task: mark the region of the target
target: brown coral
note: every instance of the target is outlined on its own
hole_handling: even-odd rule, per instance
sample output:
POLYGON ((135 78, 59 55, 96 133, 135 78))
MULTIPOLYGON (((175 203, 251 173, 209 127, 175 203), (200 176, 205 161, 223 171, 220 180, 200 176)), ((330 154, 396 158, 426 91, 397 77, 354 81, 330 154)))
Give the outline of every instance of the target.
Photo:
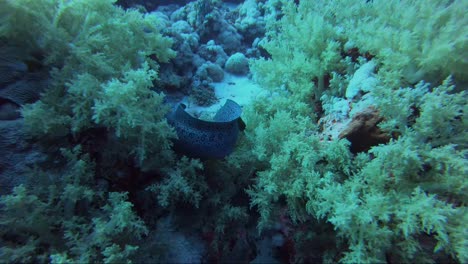
POLYGON ((383 120, 383 117, 379 116, 379 111, 372 107, 370 107, 355 115, 351 121, 345 129, 340 133, 339 138, 344 138, 348 139, 351 143, 351 152, 356 153, 365 151, 369 150, 373 146, 380 144, 387 143, 390 139, 390 135, 381 130, 377 125, 383 120))

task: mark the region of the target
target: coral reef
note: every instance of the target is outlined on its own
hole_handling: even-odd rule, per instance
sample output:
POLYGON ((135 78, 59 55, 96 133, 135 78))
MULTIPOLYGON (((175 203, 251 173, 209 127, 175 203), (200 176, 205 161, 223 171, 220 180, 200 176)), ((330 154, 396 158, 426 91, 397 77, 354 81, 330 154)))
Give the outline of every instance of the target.
POLYGON ((308 225, 294 239, 295 247, 291 259, 301 262, 315 260, 349 263, 448 261, 466 262, 467 257, 464 250, 466 239, 459 236, 467 231, 459 219, 466 218, 466 198, 460 191, 468 188, 461 175, 466 175, 466 93, 466 87, 454 88, 452 79, 463 80, 466 76, 451 67, 467 67, 455 53, 444 53, 443 47, 461 48, 457 43, 463 41, 459 34, 448 36, 446 32, 459 32, 468 21, 457 11, 467 7, 465 2, 435 1, 431 7, 415 1, 404 1, 396 3, 377 1, 359 3, 348 1, 325 1, 313 2, 301 1, 298 5, 286 2, 282 19, 269 21, 272 31, 262 44, 272 57, 252 61, 252 71, 256 79, 274 92, 269 105, 258 103, 246 118, 247 125, 259 123, 249 136, 254 152, 259 160, 267 162, 257 173, 256 182, 249 191, 251 203, 260 213, 259 230, 269 229, 278 216, 276 212, 285 205, 295 226, 308 225), (316 232, 328 224, 334 227, 327 232, 329 237, 336 237, 335 243, 320 252, 300 251, 301 245, 317 244, 313 239, 316 232), (423 78, 433 82, 411 85, 417 78, 408 79, 407 69, 415 61, 420 62, 415 71, 424 71, 423 78), (346 140, 339 140, 339 132, 326 132, 335 137, 323 136, 314 123, 319 117, 325 126, 341 128, 342 136, 350 139, 352 145, 346 140), (375 142, 367 146, 359 145, 355 138, 371 138, 369 132, 373 132, 375 142), (379 115, 372 114, 365 118, 364 110, 372 105, 379 115), (419 42, 434 51, 421 55, 419 42), (401 10, 394 18, 388 10, 401 10), (437 25, 437 30, 433 31, 423 25, 437 25), (449 62, 453 64, 443 69, 439 66, 449 62), (434 59, 442 54, 447 57, 442 60, 434 59), (345 50, 354 47, 358 54, 345 50), (366 129, 356 129, 364 124, 366 129))
POLYGON ((341 0, 296 1, 284 0, 221 1, 217 0, 176 1, 106 0, 0 0, 0 263, 147 263, 152 262, 189 263, 467 263, 468 159, 466 28, 468 24, 466 1, 439 0, 365 1, 341 0), (235 126, 235 140, 223 147, 225 137, 211 132, 215 125, 235 126), (193 109, 194 117, 174 120, 174 109, 182 103, 193 109), (233 108, 220 108, 226 98, 249 99, 233 108), (214 122, 202 121, 210 113, 218 112, 214 122), (183 134, 178 133, 175 121, 183 122, 183 134), (185 151, 199 141, 195 151, 185 151), (252 90, 253 82, 264 90, 252 90), (236 116, 234 120, 219 117, 236 116))

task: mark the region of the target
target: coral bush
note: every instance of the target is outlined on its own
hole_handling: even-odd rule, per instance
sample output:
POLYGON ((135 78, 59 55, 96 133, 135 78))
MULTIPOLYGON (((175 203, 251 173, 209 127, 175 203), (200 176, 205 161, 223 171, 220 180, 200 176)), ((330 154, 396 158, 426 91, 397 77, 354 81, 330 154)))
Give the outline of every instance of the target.
POLYGON ((156 194, 158 203, 162 206, 165 207, 172 205, 180 200, 193 204, 198 209, 201 200, 208 188, 205 182, 201 177, 200 172, 203 168, 203 164, 198 160, 191 160, 184 156, 179 162, 178 166, 173 170, 167 172, 168 176, 160 183, 149 186, 148 190, 156 194))
MULTIPOLYGON (((285 17, 282 19, 280 32, 274 30, 275 26, 271 25, 271 30, 266 33, 267 37, 261 45, 268 51, 272 58, 268 60, 262 58, 258 60, 253 60, 251 68, 257 80, 266 87, 277 87, 284 85, 286 89, 296 96, 310 97, 312 81, 314 79, 318 81, 315 93, 318 99, 321 92, 324 88, 324 75, 330 71, 345 67, 340 56, 341 49, 339 40, 341 32, 322 15, 311 15, 316 13, 314 4, 303 3, 298 7, 298 11, 293 15, 290 13, 296 8, 294 3, 285 1, 286 11, 285 17), (276 74, 281 71, 281 75, 276 74)), ((269 24, 277 24, 276 20, 273 16, 269 21, 269 24)), ((299 97, 297 101, 304 101, 299 97)))
MULTIPOLYGON (((175 54, 170 49, 171 41, 159 33, 157 17, 144 15, 135 10, 125 11, 112 5, 113 1, 7 1, 5 10, 6 22, 0 34, 13 45, 27 41, 29 49, 38 49, 44 54, 46 64, 53 69, 52 74, 53 82, 42 98, 42 103, 26 107, 23 112, 27 123, 34 123, 31 133, 54 133, 58 124, 76 133, 96 125, 92 122, 94 99, 100 99, 101 84, 113 78, 124 77, 127 71, 142 67, 145 60, 153 71, 158 71, 158 63, 166 61, 175 54), (49 115, 40 115, 35 112, 49 115), (34 122, 39 119, 43 122, 34 122)), ((150 74, 151 81, 156 78, 157 74, 150 74)), ((152 87, 147 85, 145 89, 152 87)))
POLYGON ((158 77, 159 63, 166 62, 176 54, 170 48, 171 40, 159 34, 158 19, 155 15, 142 14, 135 10, 124 10, 112 4, 116 1, 103 0, 95 1, 26 1, 8 1, 5 5, 5 24, 0 32, 2 37, 8 39, 10 45, 24 45, 24 40, 29 41, 24 49, 37 50, 43 53, 46 65, 51 68, 51 84, 37 103, 25 106, 22 111, 29 134, 35 136, 62 137, 71 133, 76 136, 87 130, 104 126, 110 131, 114 131, 120 142, 125 142, 129 149, 124 151, 135 158, 140 167, 145 160, 149 165, 158 158, 170 159, 170 138, 176 136, 163 117, 168 109, 162 106, 162 95, 152 92, 153 83, 158 77))
POLYGON ((25 52, 39 52, 43 58, 42 66, 50 70, 49 85, 38 102, 23 107, 22 114, 26 130, 31 139, 43 145, 44 150, 55 163, 35 164, 40 168, 34 177, 28 177, 26 184, 16 187, 11 194, 1 197, 1 226, 2 262, 103 262, 112 263, 129 261, 137 249, 135 244, 147 231, 144 223, 132 210, 133 205, 129 200, 129 188, 116 187, 118 179, 129 178, 129 163, 143 171, 158 168, 164 164, 168 167, 175 157, 169 147, 175 134, 164 118, 168 110, 163 104, 163 95, 152 90, 158 75, 159 63, 166 62, 176 54, 170 49, 171 40, 160 33, 158 18, 152 15, 146 15, 132 9, 124 10, 114 5, 113 0, 77 1, 39 0, 1 1, 2 25, 0 29, 0 37, 7 45, 20 48, 25 52), (128 164, 123 170, 121 164, 128 164), (62 145, 62 151, 56 151, 62 145))
POLYGON ((133 212, 131 203, 127 201, 127 193, 105 192, 94 187, 95 183, 93 172, 95 166, 90 160, 89 155, 82 154, 79 146, 71 150, 62 149, 64 168, 58 171, 36 171, 29 176, 35 178, 26 186, 22 185, 15 187, 12 194, 1 197, 0 231, 2 247, 2 251, 0 255, 2 262, 90 262, 100 262, 113 263, 127 260, 137 247, 130 244, 133 239, 139 239, 148 232, 145 225, 133 212))
POLYGON ((284 1, 283 16, 280 21, 268 21, 270 30, 262 45, 272 57, 255 60, 251 63, 252 73, 259 83, 271 89, 272 96, 253 103, 246 111, 247 137, 259 162, 256 182, 248 191, 251 198, 251 206, 260 212, 259 231, 271 228, 277 223, 282 209, 286 208, 297 232, 294 236, 295 249, 291 256, 297 261, 317 260, 350 263, 454 261, 467 262, 466 245, 466 226, 461 221, 467 217, 466 196, 467 153, 466 126, 467 111, 465 86, 455 89, 451 79, 463 80, 466 76, 458 70, 468 66, 456 53, 447 53, 446 46, 462 52, 463 26, 467 24, 463 14, 452 9, 463 8, 462 1, 435 1, 430 5, 413 1, 392 2, 384 1, 359 2, 353 1, 301 1, 297 6, 291 1, 284 1), (388 143, 373 147, 367 152, 351 154, 347 140, 321 138, 319 127, 315 125, 316 117, 322 115, 320 99, 331 95, 338 101, 346 96, 345 90, 359 67, 372 59, 376 66, 374 79, 362 93, 355 93, 348 103, 351 107, 361 105, 360 99, 365 98, 367 104, 377 108, 384 121, 378 125, 394 138, 388 143), (412 67, 423 73, 421 78, 408 78, 407 70, 412 67), (426 77, 436 83, 412 83, 426 77), (313 240, 319 233, 328 238, 321 241, 313 240), (419 42, 425 49, 434 51, 421 54, 419 42), (324 249, 317 245, 335 241, 324 249), (427 25, 437 25, 437 30, 431 31, 427 25), (250 129, 248 124, 260 124, 250 129), (385 42, 379 35, 389 37, 385 42), (359 53, 350 52, 349 46, 359 53), (446 32, 460 32, 453 35, 446 32), (418 62, 416 66, 409 62, 418 62))
POLYGON ((130 70, 125 73, 123 80, 113 79, 102 85, 102 91, 94 102, 92 119, 98 125, 103 125, 109 129, 114 130, 117 137, 121 138, 131 146, 130 150, 130 154, 134 154, 137 158, 138 162, 137 164, 142 165, 145 161, 153 159, 155 155, 159 155, 170 150, 171 145, 169 139, 175 137, 174 133, 164 117, 168 110, 163 104, 163 95, 149 90, 152 86, 152 81, 155 77, 156 73, 154 70, 150 70, 146 62, 141 69, 135 70, 130 70))
POLYGON ((412 0, 406 0, 402 2, 374 1, 370 4, 348 4, 344 7, 336 2, 334 7, 341 12, 335 12, 339 21, 343 19, 347 34, 351 43, 357 46, 362 53, 367 52, 377 55, 382 71, 381 79, 390 84, 398 82, 401 77, 413 84, 421 80, 441 82, 449 73, 457 79, 466 81, 467 62, 458 55, 468 52, 466 45, 466 36, 464 28, 468 23, 468 18, 463 14, 468 6, 467 1, 434 0, 428 3, 412 0), (356 15, 360 19, 353 19, 356 15))

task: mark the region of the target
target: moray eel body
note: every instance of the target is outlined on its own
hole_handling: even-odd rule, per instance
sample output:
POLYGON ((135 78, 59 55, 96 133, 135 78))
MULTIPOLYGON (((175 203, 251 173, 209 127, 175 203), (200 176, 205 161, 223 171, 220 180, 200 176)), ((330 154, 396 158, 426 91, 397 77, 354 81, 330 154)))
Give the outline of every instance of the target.
POLYGON ((174 142, 174 147, 175 151, 193 158, 212 159, 221 159, 228 155, 232 152, 238 137, 239 132, 246 127, 240 117, 242 110, 238 104, 231 100, 227 100, 223 107, 216 113, 213 121, 206 121, 195 118, 185 111, 186 106, 183 104, 179 104, 174 111, 167 116, 168 123, 172 125, 175 129, 178 137, 174 142))

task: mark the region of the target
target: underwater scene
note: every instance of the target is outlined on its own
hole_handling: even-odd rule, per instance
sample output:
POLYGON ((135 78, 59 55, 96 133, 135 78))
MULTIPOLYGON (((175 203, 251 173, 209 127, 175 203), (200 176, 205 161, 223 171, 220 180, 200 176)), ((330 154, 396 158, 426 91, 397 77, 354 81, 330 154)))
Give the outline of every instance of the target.
POLYGON ((0 263, 391 263, 468 263, 468 0, 250 0, 240 1, 200 0, 0 0, 0 263))

